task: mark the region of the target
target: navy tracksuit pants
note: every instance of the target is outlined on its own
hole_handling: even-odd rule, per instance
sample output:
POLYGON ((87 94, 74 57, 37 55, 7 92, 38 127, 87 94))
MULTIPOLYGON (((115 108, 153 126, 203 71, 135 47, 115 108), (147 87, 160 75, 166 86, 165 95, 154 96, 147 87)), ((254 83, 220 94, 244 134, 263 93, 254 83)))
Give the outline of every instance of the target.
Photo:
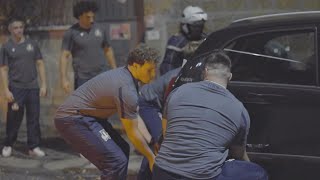
MULTIPOLYGON (((227 161, 223 164, 221 173, 216 177, 207 180, 268 180, 268 175, 266 171, 260 166, 254 163, 246 161, 234 160, 232 161, 227 161)), ((193 180, 180 175, 179 175, 172 173, 162 169, 155 164, 153 168, 153 173, 152 180, 193 180)))
POLYGON ((8 103, 7 119, 6 128, 6 136, 4 144, 6 146, 12 146, 17 139, 18 132, 22 122, 24 114, 24 110, 26 110, 27 132, 27 139, 28 149, 32 149, 39 146, 41 137, 40 127, 39 123, 40 105, 39 89, 27 89, 21 88, 9 87, 9 89, 12 93, 14 97, 14 101, 19 105, 19 110, 16 111, 12 110, 13 103, 8 103))
POLYGON ((95 118, 85 116, 81 116, 77 118, 73 118, 55 119, 55 125, 57 129, 66 142, 71 145, 73 149, 80 153, 96 166, 101 172, 101 180, 125 180, 127 175, 128 162, 130 149, 129 144, 115 131, 110 123, 106 120, 99 120, 95 118))

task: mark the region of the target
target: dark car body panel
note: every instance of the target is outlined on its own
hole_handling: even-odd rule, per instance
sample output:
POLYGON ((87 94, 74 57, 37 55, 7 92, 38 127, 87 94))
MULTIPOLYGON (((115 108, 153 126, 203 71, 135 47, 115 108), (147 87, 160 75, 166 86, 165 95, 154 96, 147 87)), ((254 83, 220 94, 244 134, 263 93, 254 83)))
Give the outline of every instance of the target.
MULTIPOLYGON (((310 38, 305 47, 310 49, 313 54, 309 57, 315 61, 311 64, 304 64, 304 71, 297 68, 291 69, 284 73, 283 71, 277 74, 275 68, 266 70, 269 74, 265 76, 276 76, 272 78, 286 79, 283 74, 287 75, 288 82, 281 82, 271 81, 259 82, 259 80, 239 80, 235 77, 235 80, 230 82, 228 88, 245 106, 248 110, 251 120, 251 126, 248 138, 247 150, 252 161, 256 162, 266 168, 270 175, 270 179, 284 180, 299 179, 320 179, 320 98, 319 75, 319 42, 320 12, 303 12, 301 13, 292 13, 259 17, 249 18, 235 22, 225 28, 212 33, 207 38, 200 46, 195 53, 193 57, 183 68, 176 82, 176 87, 186 82, 192 82, 201 80, 202 76, 200 72, 203 67, 202 57, 216 49, 224 49, 227 53, 231 54, 232 63, 236 65, 237 58, 242 61, 241 57, 248 57, 243 53, 247 52, 245 48, 241 49, 241 43, 248 39, 252 42, 257 42, 256 46, 261 48, 265 46, 270 39, 289 37, 292 35, 293 39, 297 36, 303 35, 310 38), (234 50, 227 48, 235 41, 234 49, 238 43, 241 55, 239 55, 238 50, 234 50), (305 70, 307 66, 313 70, 305 70), (180 79, 188 79, 188 81, 183 81, 180 79), (266 40, 262 39, 267 36, 266 40), (253 40, 257 37, 257 41, 253 40)), ((299 62, 290 61, 290 57, 274 57, 272 61, 279 63, 287 63, 286 66, 296 66, 299 62)), ((260 58, 265 59, 269 57, 249 52, 250 56, 254 60, 260 58)), ((303 49, 303 43, 294 48, 300 47, 301 51, 297 51, 301 57, 307 49, 303 49)), ((234 73, 234 76, 239 76, 244 72, 234 73)), ((258 63, 265 65, 267 63, 257 60, 258 63)), ((288 53, 290 53, 290 47, 288 47, 288 53)))

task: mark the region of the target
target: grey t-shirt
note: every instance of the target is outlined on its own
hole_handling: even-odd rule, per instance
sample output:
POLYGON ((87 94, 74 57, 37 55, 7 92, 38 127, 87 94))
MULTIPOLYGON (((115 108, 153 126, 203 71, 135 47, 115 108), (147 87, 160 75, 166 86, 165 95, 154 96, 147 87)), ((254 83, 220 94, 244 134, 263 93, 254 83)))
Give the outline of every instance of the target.
POLYGON ((21 43, 17 44, 10 38, 2 47, 0 51, 0 66, 8 66, 9 70, 8 77, 9 75, 9 86, 20 88, 24 88, 28 89, 39 88, 38 84, 37 75, 36 60, 42 60, 42 56, 39 47, 36 42, 30 39, 25 39, 25 41, 21 43))
POLYGON ((156 161, 157 166, 167 171, 193 179, 208 179, 217 176, 221 171, 221 167, 227 158, 228 152, 228 147, 233 144, 241 146, 245 146, 250 124, 249 116, 243 104, 236 99, 228 90, 221 86, 212 82, 205 81, 185 84, 176 89, 170 94, 166 108, 167 128, 165 138, 158 155, 156 161))
POLYGON ((173 70, 172 70, 161 76, 154 81, 150 83, 143 86, 140 91, 140 96, 145 100, 148 102, 156 103, 160 109, 161 107, 162 109, 165 94, 166 90, 167 90, 171 80, 177 76, 181 69, 182 68, 177 68, 173 70))
POLYGON ((62 45, 62 50, 67 50, 71 52, 73 60, 73 68, 75 72, 75 76, 84 79, 90 79, 98 74, 107 70, 106 58, 104 52, 104 48, 109 46, 107 38, 107 34, 105 28, 100 25, 96 24, 93 25, 90 30, 86 30, 80 27, 79 24, 75 24, 69 29, 68 29, 64 35, 62 45))
POLYGON ((122 118, 133 119, 137 118, 138 85, 136 81, 132 76, 128 69, 124 67, 119 68, 102 73, 99 75, 88 81, 72 93, 66 100, 58 109, 56 113, 56 119, 71 117, 89 116, 101 119, 106 119, 118 111, 120 117, 122 118))

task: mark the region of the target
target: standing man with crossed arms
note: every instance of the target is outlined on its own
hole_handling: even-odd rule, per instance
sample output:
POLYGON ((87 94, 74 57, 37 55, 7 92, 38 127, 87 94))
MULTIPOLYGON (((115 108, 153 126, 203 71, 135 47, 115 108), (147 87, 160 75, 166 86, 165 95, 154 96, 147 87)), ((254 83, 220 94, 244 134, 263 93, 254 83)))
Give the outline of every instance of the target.
POLYGON ((78 23, 74 24, 71 28, 67 30, 63 38, 62 47, 62 52, 60 60, 60 73, 62 86, 65 92, 68 93, 71 91, 71 86, 70 82, 67 77, 67 69, 69 61, 72 57, 73 60, 72 63, 74 71, 74 89, 76 89, 90 79, 103 72, 107 70, 107 66, 106 59, 107 59, 112 68, 116 68, 116 64, 112 48, 110 46, 107 40, 107 34, 105 28, 95 23, 94 22, 95 14, 98 9, 96 2, 92 1, 81 1, 74 5, 73 9, 73 13, 74 17, 78 20, 78 23))

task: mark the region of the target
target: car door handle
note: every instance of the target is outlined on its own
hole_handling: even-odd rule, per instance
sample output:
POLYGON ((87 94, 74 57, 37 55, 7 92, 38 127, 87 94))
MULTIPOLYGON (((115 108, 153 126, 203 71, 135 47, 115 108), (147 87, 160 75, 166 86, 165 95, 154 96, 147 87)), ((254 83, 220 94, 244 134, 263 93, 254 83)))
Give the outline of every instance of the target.
POLYGON ((249 148, 260 149, 264 149, 269 147, 271 145, 269 144, 247 144, 248 149, 249 148))
POLYGON ((265 94, 250 93, 250 92, 242 99, 244 103, 254 104, 267 105, 272 104, 268 99, 266 95, 265 97, 265 94))
POLYGON ((264 97, 274 97, 278 98, 281 97, 279 98, 283 97, 287 97, 285 95, 277 94, 265 94, 257 93, 249 92, 248 95, 259 97, 263 98, 264 97))

